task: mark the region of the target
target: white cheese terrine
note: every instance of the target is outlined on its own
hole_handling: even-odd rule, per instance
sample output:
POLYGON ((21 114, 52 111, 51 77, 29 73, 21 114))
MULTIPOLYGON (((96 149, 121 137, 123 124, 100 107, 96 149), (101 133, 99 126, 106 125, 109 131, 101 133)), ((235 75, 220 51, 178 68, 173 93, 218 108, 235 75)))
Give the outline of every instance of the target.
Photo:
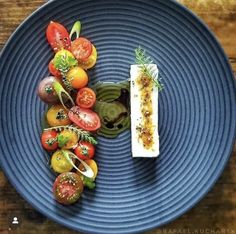
MULTIPOLYGON (((150 158, 159 156, 159 146, 158 123, 158 89, 153 82, 153 80, 143 74, 141 67, 138 65, 131 65, 130 74, 131 81, 130 88, 131 115, 131 127, 132 149, 132 157, 145 157, 150 158)), ((155 77, 158 77, 158 67, 154 64, 148 64, 148 68, 154 71, 155 77)))

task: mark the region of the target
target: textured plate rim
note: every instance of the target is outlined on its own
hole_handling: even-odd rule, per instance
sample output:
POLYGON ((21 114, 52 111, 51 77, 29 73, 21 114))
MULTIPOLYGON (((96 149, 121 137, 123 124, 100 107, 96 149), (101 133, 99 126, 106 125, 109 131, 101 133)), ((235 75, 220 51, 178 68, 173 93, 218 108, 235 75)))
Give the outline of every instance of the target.
MULTIPOLYGON (((148 231, 165 225, 168 223, 177 219, 198 204, 198 202, 204 198, 211 189, 212 189, 216 182, 222 174, 226 166, 229 161, 234 146, 236 135, 236 123, 233 130, 234 134, 232 141, 228 144, 230 145, 230 150, 228 154, 225 154, 225 159, 220 169, 215 173, 215 177, 213 181, 205 187, 201 194, 192 199, 188 206, 176 212, 176 215, 166 220, 160 225, 155 225, 155 224, 151 227, 145 228, 135 233, 143 233, 144 231, 148 231)), ((78 229, 75 227, 68 224, 55 216, 48 214, 46 210, 41 209, 38 205, 34 203, 33 198, 32 200, 28 198, 24 191, 14 180, 13 176, 9 174, 7 168, 2 166, 1 157, 0 158, 0 166, 2 170, 7 177, 10 182, 22 198, 28 202, 31 206, 50 219, 58 223, 59 224, 74 230, 82 232, 86 232, 86 228, 84 229, 80 228, 78 229)), ((232 77, 234 77, 234 75, 229 59, 216 36, 215 35, 202 19, 189 9, 180 3, 174 0, 168 0, 173 3, 178 7, 185 11, 189 14, 207 31, 214 41, 216 45, 222 54, 226 64, 227 64, 232 77)), ((40 6, 28 16, 24 19, 11 35, 2 48, 0 54, 0 61, 2 60, 4 52, 7 48, 9 43, 13 40, 15 35, 20 31, 24 24, 26 24, 28 20, 30 20, 33 16, 41 11, 48 6, 57 1, 55 0, 49 0, 49 1, 40 6)), ((235 78, 234 81, 234 90, 236 86, 235 78)), ((129 231, 125 233, 133 233, 133 231, 129 231)))

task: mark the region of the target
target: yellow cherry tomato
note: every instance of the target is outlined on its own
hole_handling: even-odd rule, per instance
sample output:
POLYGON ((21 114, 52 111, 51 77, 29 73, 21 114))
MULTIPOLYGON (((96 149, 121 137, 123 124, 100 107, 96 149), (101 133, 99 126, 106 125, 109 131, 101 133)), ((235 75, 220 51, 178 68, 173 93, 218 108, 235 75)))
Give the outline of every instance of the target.
POLYGON ((97 57, 97 51, 94 45, 92 47, 92 54, 88 57, 89 58, 85 60, 87 61, 80 61, 78 62, 78 66, 81 67, 86 70, 91 68, 94 67, 95 63, 96 65, 97 57))
POLYGON ((88 81, 88 76, 86 72, 80 67, 72 67, 67 74, 66 79, 70 82, 71 86, 75 89, 79 89, 85 87, 87 85, 88 81))
POLYGON ((62 105, 58 104, 57 105, 53 105, 48 111, 46 115, 47 120, 48 124, 52 127, 63 125, 69 125, 71 122, 68 116, 68 112, 62 105))
POLYGON ((58 146, 63 149, 71 149, 77 145, 79 139, 75 132, 74 132, 70 130, 65 130, 61 131, 58 135, 57 140, 58 138, 58 146))
MULTIPOLYGON (((83 161, 92 169, 94 173, 93 180, 96 178, 98 171, 98 167, 96 163, 93 159, 88 159, 83 161)), ((79 168, 81 171, 85 171, 85 169, 83 165, 81 164, 80 163, 79 168)))
MULTIPOLYGON (((66 158, 63 154, 61 150, 57 150, 56 153, 55 151, 51 158, 51 166, 54 171, 58 173, 62 173, 71 171, 73 168, 73 166, 71 164, 66 158)), ((74 161, 73 158, 72 160, 74 161)))

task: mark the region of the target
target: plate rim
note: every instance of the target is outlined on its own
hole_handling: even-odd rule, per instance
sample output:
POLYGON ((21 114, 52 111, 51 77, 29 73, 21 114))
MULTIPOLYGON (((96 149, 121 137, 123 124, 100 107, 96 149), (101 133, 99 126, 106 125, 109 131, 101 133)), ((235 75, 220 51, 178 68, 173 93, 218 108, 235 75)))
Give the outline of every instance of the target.
MULTIPOLYGON (((229 162, 234 146, 236 137, 236 122, 235 120, 234 129, 234 135, 232 141, 230 144, 230 150, 229 155, 225 154, 225 160, 222 165, 221 169, 217 171, 214 179, 210 185, 206 186, 207 188, 198 196, 191 200, 191 202, 187 207, 176 213, 175 217, 170 217, 159 225, 152 225, 152 227, 145 228, 135 233, 141 233, 161 227, 177 219, 197 205, 209 192, 214 186, 217 181, 222 174, 225 168, 229 162)), ((0 167, 6 176, 8 180, 20 196, 27 202, 37 211, 44 215, 46 217, 60 225, 62 225, 73 230, 79 231, 81 232, 88 233, 86 229, 81 226, 80 225, 79 229, 74 226, 68 224, 62 220, 53 215, 47 213, 47 211, 42 209, 35 203, 33 199, 31 200, 27 198, 27 194, 24 193, 24 189, 20 189, 22 188, 14 182, 14 178, 8 171, 7 167, 4 167, 0 156, 0 167)), ((179 2, 172 0, 168 1, 185 11, 193 17, 210 35, 216 44, 225 61, 225 64, 227 64, 230 72, 231 77, 235 78, 232 68, 231 64, 227 55, 219 40, 207 24, 198 15, 188 8, 179 2)), ((4 55, 5 51, 14 38, 15 35, 20 31, 24 24, 33 17, 40 12, 50 5, 52 5, 58 0, 49 0, 37 8, 22 21, 16 28, 7 40, 4 45, 1 49, 0 54, 0 61, 2 60, 4 55)), ((131 230, 123 232, 126 233, 133 233, 135 232, 131 230)), ((236 81, 234 78, 234 88, 236 91, 236 81)), ((2 144, 0 144, 0 148, 2 151, 2 144)), ((88 232, 91 233, 101 233, 99 232, 88 232)))

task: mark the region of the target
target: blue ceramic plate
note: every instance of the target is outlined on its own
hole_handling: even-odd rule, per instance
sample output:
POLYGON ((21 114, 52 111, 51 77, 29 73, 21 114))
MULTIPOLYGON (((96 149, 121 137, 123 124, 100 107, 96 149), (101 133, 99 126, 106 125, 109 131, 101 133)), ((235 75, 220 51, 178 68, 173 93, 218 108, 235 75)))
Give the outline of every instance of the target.
POLYGON ((236 111, 234 78, 228 61, 221 47, 207 27, 191 12, 174 1, 155 0, 131 1, 123 0, 73 1, 66 0, 49 2, 39 9, 23 22, 9 40, 2 52, 0 67, 1 81, 0 86, 1 110, 1 164, 10 181, 24 198, 37 209, 50 218, 70 228, 87 233, 128 233, 139 232, 160 226, 178 217, 198 202, 209 190, 222 172, 230 155, 235 135, 235 127, 236 111), (99 55, 96 67, 89 72, 91 81, 120 81, 129 78, 129 65, 134 63, 134 49, 140 45, 153 57, 160 70, 165 89, 160 93, 159 107, 160 156, 157 160, 132 159, 130 149, 130 130, 113 140, 100 138, 96 156, 99 167, 96 191, 85 191, 81 200, 74 206, 63 206, 55 202, 52 193, 52 186, 55 176, 49 168, 46 155, 40 145, 40 123, 42 114, 46 107, 36 95, 36 87, 41 79, 49 74, 47 66, 53 54, 45 38, 45 29, 50 20, 58 21, 69 28, 78 18, 83 22, 82 35, 90 39, 96 45, 99 55))

